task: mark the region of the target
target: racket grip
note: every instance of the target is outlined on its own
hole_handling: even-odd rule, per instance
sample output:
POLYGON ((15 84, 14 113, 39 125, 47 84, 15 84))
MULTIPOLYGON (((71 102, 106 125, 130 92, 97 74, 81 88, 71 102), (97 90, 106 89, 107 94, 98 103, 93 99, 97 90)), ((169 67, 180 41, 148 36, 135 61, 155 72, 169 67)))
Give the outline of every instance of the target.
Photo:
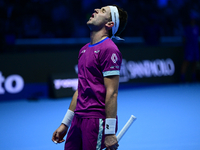
POLYGON ((136 117, 132 115, 131 116, 130 118, 121 130, 117 136, 117 137, 118 143, 122 137, 126 132, 131 125, 136 119, 136 117))

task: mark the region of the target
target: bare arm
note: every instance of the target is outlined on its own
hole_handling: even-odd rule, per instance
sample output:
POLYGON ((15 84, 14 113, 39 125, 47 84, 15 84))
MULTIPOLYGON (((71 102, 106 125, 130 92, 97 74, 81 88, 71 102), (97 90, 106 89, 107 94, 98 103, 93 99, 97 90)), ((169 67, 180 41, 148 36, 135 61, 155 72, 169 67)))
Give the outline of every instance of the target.
POLYGON ((117 112, 117 98, 118 94, 119 80, 119 76, 109 76, 111 77, 106 77, 104 78, 104 82, 106 90, 105 108, 106 114, 106 118, 116 118, 117 112))
MULTIPOLYGON (((117 112, 117 98, 118 94, 119 80, 119 76, 109 76, 104 78, 104 82, 106 90, 105 106, 106 118, 116 118, 117 112)), ((115 134, 110 134, 112 135, 106 135, 104 143, 108 150, 113 149, 110 147, 114 147, 116 148, 118 147, 118 143, 117 138, 115 134)))
MULTIPOLYGON (((66 134, 68 130, 68 126, 64 125, 66 124, 61 123, 61 124, 56 130, 53 134, 52 139, 53 142, 61 143, 65 141, 64 139, 63 139, 66 134)), ((78 94, 78 90, 76 90, 72 98, 69 108, 71 111, 74 111, 76 107, 78 94)))
POLYGON ((72 98, 69 108, 71 111, 74 111, 76 107, 78 94, 78 90, 76 90, 72 98))

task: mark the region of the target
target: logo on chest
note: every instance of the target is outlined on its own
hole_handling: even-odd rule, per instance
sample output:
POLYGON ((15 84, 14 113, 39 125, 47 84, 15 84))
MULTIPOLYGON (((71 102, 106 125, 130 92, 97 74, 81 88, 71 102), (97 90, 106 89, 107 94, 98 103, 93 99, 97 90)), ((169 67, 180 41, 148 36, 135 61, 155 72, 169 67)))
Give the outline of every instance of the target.
POLYGON ((99 53, 101 51, 99 50, 95 50, 94 53, 99 53))

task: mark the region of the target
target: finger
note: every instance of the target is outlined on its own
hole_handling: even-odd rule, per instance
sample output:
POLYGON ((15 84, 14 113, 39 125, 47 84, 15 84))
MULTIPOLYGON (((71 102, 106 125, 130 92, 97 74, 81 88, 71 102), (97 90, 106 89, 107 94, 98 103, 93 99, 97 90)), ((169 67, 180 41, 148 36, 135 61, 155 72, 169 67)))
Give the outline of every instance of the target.
POLYGON ((56 145, 58 143, 59 139, 59 134, 56 130, 53 134, 52 139, 52 140, 56 145))
POLYGON ((117 150, 119 145, 117 142, 116 144, 115 144, 111 146, 109 146, 109 149, 112 150, 117 150))
POLYGON ((55 140, 58 144, 60 140, 60 136, 58 132, 56 132, 55 136, 55 140))
POLYGON ((61 143, 65 141, 61 136, 60 138, 60 133, 58 131, 55 136, 55 139, 56 143, 61 143))
POLYGON ((54 132, 52 137, 52 141, 55 141, 56 139, 56 132, 54 132))
POLYGON ((57 143, 61 143, 65 141, 64 139, 57 141, 57 143))
POLYGON ((59 140, 55 141, 57 140, 52 141, 56 144, 61 143, 65 141, 64 139, 57 141, 59 140))

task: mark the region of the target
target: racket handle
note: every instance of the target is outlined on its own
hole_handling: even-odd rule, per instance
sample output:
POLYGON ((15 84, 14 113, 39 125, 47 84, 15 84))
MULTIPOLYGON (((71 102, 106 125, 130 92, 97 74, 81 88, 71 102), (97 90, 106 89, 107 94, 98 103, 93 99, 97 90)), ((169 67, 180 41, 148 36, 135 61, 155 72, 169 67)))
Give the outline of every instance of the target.
POLYGON ((117 136, 117 138, 118 142, 119 142, 123 135, 124 135, 131 125, 136 119, 136 117, 132 115, 131 116, 130 118, 121 130, 117 136))

